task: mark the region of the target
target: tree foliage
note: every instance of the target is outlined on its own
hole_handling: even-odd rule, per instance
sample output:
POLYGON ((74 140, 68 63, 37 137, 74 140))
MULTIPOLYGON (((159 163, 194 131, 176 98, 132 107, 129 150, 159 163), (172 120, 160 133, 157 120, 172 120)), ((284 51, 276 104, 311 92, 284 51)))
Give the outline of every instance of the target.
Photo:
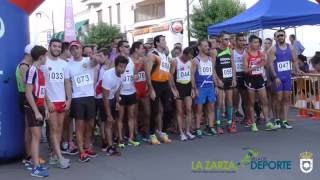
POLYGON ((111 44, 112 40, 116 38, 122 37, 119 27, 105 23, 100 23, 97 25, 93 25, 89 28, 88 33, 88 34, 84 39, 85 43, 88 44, 97 44, 98 46, 98 48, 104 47, 107 45, 111 44))
POLYGON ((240 3, 240 1, 238 0, 202 0, 199 7, 194 6, 193 9, 193 13, 191 16, 191 36, 198 39, 205 38, 207 38, 207 29, 209 25, 216 24, 235 16, 239 14, 245 10, 246 8, 244 4, 240 3))

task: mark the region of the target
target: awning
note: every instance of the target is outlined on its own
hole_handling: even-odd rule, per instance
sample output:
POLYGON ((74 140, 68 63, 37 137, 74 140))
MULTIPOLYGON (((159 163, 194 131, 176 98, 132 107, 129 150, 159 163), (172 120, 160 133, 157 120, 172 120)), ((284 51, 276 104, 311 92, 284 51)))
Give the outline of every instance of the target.
POLYGON ((88 24, 89 24, 89 20, 82 20, 84 21, 77 22, 75 25, 75 29, 77 32, 81 31, 82 26, 84 26, 88 24))
MULTIPOLYGON (((81 28, 86 25, 89 24, 89 20, 82 20, 84 21, 80 21, 76 23, 75 24, 75 31, 77 32, 81 31, 81 28)), ((60 31, 60 32, 56 33, 55 32, 52 36, 52 38, 63 40, 64 40, 64 31, 60 31)))

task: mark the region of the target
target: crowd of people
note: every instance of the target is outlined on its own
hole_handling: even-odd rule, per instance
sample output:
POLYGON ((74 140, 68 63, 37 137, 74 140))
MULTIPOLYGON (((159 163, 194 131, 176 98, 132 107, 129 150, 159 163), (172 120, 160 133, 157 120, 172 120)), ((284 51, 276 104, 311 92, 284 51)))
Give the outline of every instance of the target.
MULTIPOLYGON (((219 36, 201 40, 194 46, 183 48, 180 43, 175 44, 171 54, 167 46, 165 37, 161 35, 155 36, 152 43, 133 42, 131 46, 127 40, 114 39, 110 47, 97 49, 97 46, 82 45, 79 41, 63 42, 57 39, 51 39, 48 50, 41 46, 26 45, 24 59, 18 64, 16 73, 22 109, 26 119, 25 144, 27 156, 23 161, 33 176, 42 177, 48 176, 47 167, 39 152, 40 147, 41 129, 45 121, 50 154, 48 164, 64 169, 69 168, 72 162, 65 155, 79 155, 79 162, 87 162, 97 156, 93 135, 96 127, 100 128, 101 150, 109 156, 121 156, 119 149, 128 146, 138 147, 143 143, 158 145, 162 143, 170 144, 172 140, 169 136, 169 130, 177 131, 182 142, 207 136, 222 135, 226 132, 233 134, 237 132, 237 126, 244 125, 254 132, 259 131, 257 121, 264 124, 260 129, 271 131, 282 128, 291 130, 292 126, 288 122, 288 112, 292 85, 291 76, 303 74, 299 64, 302 48, 297 53, 293 36, 292 45, 286 42, 286 32, 278 29, 273 38, 262 39, 254 35, 248 36, 242 33, 231 35, 223 31, 219 36)), ((320 69, 320 57, 318 52, 311 60, 315 69, 320 69)))

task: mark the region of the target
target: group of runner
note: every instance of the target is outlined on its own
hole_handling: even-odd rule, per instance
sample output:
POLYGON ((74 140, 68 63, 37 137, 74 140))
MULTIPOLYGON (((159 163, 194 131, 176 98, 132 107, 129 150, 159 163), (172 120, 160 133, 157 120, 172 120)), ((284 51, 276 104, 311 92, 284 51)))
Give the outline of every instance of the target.
POLYGON ((186 47, 177 57, 169 58, 165 37, 161 35, 155 37, 152 45, 148 48, 141 42, 134 42, 130 48, 128 41, 120 40, 113 41, 111 58, 109 49, 104 48, 97 50, 89 46, 82 46, 80 42, 74 41, 67 43, 53 38, 49 44, 48 51, 42 46, 26 46, 24 59, 17 67, 16 73, 19 91, 21 95, 21 103, 26 119, 26 150, 27 156, 24 161, 31 171, 31 175, 41 177, 49 176, 43 161, 39 155, 39 146, 41 135, 41 128, 45 119, 47 124, 47 135, 50 148, 50 155, 49 164, 65 169, 70 167, 71 163, 63 154, 79 155, 79 162, 87 162, 98 155, 93 148, 93 130, 96 126, 100 127, 102 149, 108 156, 121 155, 119 148, 124 148, 128 145, 138 146, 144 141, 154 145, 172 142, 168 134, 168 129, 176 124, 182 141, 191 140, 209 135, 223 135, 225 126, 228 133, 237 133, 237 120, 235 116, 239 116, 240 102, 244 116, 241 121, 254 132, 258 131, 255 115, 256 106, 261 107, 265 123, 265 130, 274 130, 280 128, 292 129, 288 121, 289 98, 291 91, 291 73, 301 74, 297 64, 297 57, 295 49, 289 44, 285 42, 286 34, 284 30, 278 30, 274 36, 274 46, 270 38, 263 40, 253 34, 249 38, 244 34, 240 33, 232 37, 227 33, 223 32, 217 37, 201 40, 197 44, 197 54, 195 55, 193 47, 186 47), (75 142, 72 133, 75 128, 75 142))

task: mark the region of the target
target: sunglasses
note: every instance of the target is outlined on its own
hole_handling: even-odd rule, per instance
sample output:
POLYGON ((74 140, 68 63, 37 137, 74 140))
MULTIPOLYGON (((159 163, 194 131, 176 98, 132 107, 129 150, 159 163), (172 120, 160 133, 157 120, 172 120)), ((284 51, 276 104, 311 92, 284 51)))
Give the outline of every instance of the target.
POLYGON ((125 48, 130 48, 130 46, 128 45, 124 46, 121 46, 125 48))
POLYGON ((229 38, 224 38, 223 40, 227 41, 231 40, 229 38))
POLYGON ((280 37, 284 37, 284 34, 280 34, 276 36, 279 38, 280 37))

